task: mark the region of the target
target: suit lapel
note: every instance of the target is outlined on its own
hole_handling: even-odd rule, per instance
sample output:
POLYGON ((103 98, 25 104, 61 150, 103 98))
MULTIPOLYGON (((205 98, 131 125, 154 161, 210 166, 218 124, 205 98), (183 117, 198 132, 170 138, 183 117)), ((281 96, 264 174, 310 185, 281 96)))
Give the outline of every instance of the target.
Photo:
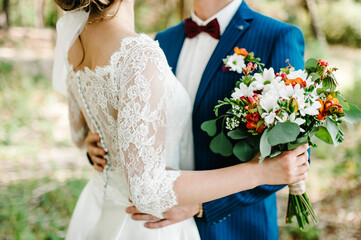
POLYGON ((249 21, 253 18, 253 13, 251 9, 249 9, 245 2, 243 1, 240 7, 237 11, 235 15, 232 19, 225 31, 222 35, 206 67, 204 72, 197 92, 195 101, 193 109, 193 117, 197 113, 200 104, 206 91, 210 84, 213 77, 217 71, 221 66, 223 64, 222 59, 226 57, 236 45, 240 38, 247 30, 250 26, 249 21))

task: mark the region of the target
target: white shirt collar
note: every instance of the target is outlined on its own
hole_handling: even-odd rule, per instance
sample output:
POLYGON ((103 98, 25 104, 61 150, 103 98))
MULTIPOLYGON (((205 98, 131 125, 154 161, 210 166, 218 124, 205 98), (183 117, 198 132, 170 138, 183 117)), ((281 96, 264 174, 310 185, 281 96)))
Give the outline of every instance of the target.
POLYGON ((206 20, 204 21, 199 18, 192 9, 191 16, 192 20, 195 22, 200 26, 204 26, 216 18, 217 18, 218 22, 220 26, 220 31, 221 35, 222 35, 240 6, 242 2, 242 0, 234 0, 226 6, 221 10, 206 20))

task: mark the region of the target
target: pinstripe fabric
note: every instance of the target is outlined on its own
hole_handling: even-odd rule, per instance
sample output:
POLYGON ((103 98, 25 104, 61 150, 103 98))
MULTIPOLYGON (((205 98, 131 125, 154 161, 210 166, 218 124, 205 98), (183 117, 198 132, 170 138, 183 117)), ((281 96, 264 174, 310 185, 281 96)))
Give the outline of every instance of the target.
MULTIPOLYGON (((222 36, 203 74, 196 97, 193 112, 193 123, 195 166, 197 170, 215 169, 240 163, 236 158, 224 158, 211 152, 209 148, 210 138, 199 127, 205 121, 214 118, 213 108, 219 99, 229 96, 235 85, 235 81, 239 79, 239 74, 232 72, 222 72, 222 59, 232 53, 234 46, 245 48, 266 63, 266 67, 272 67, 276 69, 287 66, 285 60, 290 59, 292 65, 297 69, 302 69, 304 65, 304 39, 301 31, 295 27, 264 16, 249 9, 244 0, 240 7, 222 36)), ((278 239, 277 212, 275 192, 284 187, 264 185, 204 204, 204 217, 196 220, 202 239, 210 240, 257 239, 278 239)), ((158 34, 156 38, 159 42, 167 57, 168 61, 174 72, 176 72, 177 61, 185 38, 184 27, 184 21, 178 25, 158 34)))

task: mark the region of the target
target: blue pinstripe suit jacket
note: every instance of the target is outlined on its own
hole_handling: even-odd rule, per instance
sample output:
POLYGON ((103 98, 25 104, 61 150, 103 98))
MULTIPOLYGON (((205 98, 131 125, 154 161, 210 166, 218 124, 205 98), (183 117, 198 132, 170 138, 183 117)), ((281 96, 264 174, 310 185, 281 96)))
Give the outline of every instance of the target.
MULTIPOLYGON (((196 170, 206 170, 224 167, 240 163, 236 158, 224 158, 211 152, 209 146, 211 138, 199 127, 204 121, 215 118, 213 108, 217 102, 230 94, 240 76, 236 72, 222 72, 222 59, 233 53, 234 46, 245 48, 250 52, 254 52, 256 57, 260 57, 267 67, 272 67, 276 69, 287 66, 285 60, 290 59, 291 64, 297 69, 304 69, 304 40, 302 32, 297 28, 288 24, 266 17, 250 9, 243 0, 243 2, 223 34, 205 69, 197 92, 192 115, 193 123, 195 166, 196 170)), ((278 239, 277 210, 275 192, 284 187, 265 185, 246 191, 241 192, 213 201, 204 203, 204 217, 196 220, 201 238, 207 240, 230 240, 247 239, 251 240, 270 239, 278 239)), ((169 64, 175 73, 179 56, 185 39, 184 22, 162 32, 158 33, 156 37, 167 58, 169 64)))

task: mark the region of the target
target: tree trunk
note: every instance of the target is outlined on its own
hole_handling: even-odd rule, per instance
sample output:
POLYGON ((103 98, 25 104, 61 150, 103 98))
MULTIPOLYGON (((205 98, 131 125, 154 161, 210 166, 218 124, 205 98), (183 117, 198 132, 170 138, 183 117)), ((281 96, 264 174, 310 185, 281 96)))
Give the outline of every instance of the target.
POLYGON ((21 26, 25 25, 24 24, 23 19, 23 13, 24 5, 23 0, 19 0, 17 1, 18 3, 18 14, 20 25, 21 26))
POLYGON ((178 5, 179 15, 182 20, 185 18, 185 12, 184 14, 185 8, 184 10, 185 6, 185 0, 179 0, 178 3, 178 5))
POLYGON ((309 13, 311 20, 311 24, 312 32, 319 42, 325 46, 327 45, 327 43, 325 35, 322 31, 319 26, 319 23, 317 15, 317 8, 316 1, 314 0, 304 0, 306 9, 309 13))
POLYGON ((0 12, 0 28, 8 29, 10 25, 9 16, 9 0, 3 0, 2 9, 3 11, 0 12))
POLYGON ((36 10, 35 27, 38 28, 44 28, 45 24, 44 23, 44 15, 45 1, 43 0, 35 0, 36 4, 36 10))

